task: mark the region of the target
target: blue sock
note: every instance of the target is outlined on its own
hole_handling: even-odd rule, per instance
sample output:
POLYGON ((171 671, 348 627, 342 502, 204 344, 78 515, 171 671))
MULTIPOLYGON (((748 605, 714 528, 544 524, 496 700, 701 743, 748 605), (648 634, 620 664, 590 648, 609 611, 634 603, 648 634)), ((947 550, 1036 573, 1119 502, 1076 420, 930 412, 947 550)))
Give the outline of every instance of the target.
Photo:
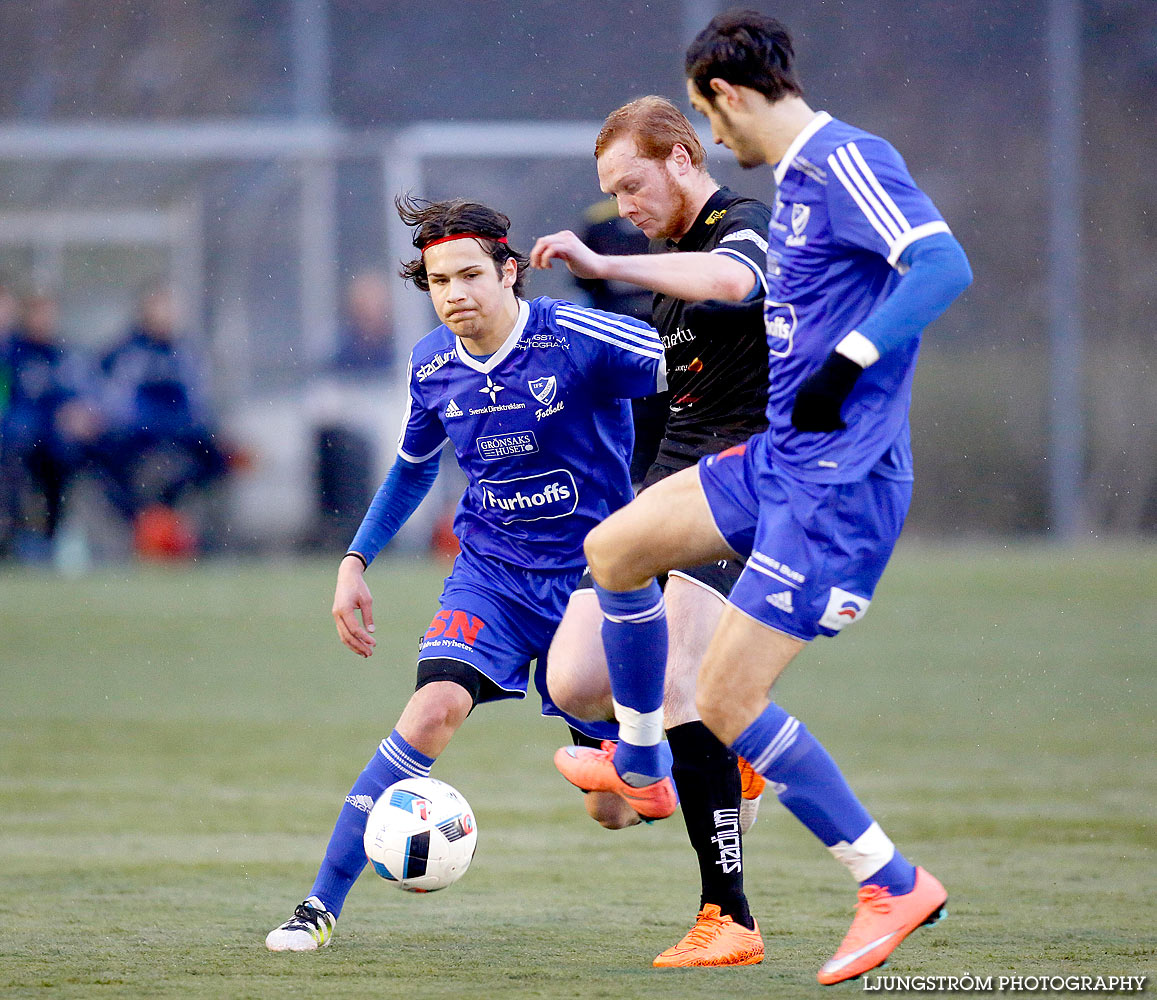
POLYGON ((656 580, 640 590, 622 592, 609 591, 594 585, 604 617, 601 633, 607 657, 616 717, 619 724, 619 740, 614 759, 616 770, 629 784, 640 785, 650 784, 671 773, 669 760, 665 762, 658 748, 664 737, 662 711, 667 652, 667 633, 663 595, 656 580))
POLYGON ((367 816, 374 803, 385 788, 407 777, 427 777, 434 760, 411 747, 395 729, 382 743, 352 787, 343 804, 310 894, 317 897, 335 917, 339 916, 347 895, 367 863, 363 841, 367 816))
POLYGON ((916 869, 901 855, 857 799, 828 752, 800 722, 773 703, 732 743, 732 749, 743 757, 772 784, 781 802, 847 867, 860 884, 884 885, 895 896, 912 891, 916 869))

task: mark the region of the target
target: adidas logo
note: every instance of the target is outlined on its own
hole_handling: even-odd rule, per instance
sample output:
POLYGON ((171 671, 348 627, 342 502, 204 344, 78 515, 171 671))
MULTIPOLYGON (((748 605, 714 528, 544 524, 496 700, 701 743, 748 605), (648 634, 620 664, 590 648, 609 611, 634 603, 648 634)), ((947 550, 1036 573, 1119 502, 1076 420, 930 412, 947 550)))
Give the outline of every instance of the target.
POLYGON ((792 592, 789 590, 767 596, 766 601, 771 605, 779 610, 789 613, 793 613, 792 592))
POLYGON ((452 397, 445 410, 445 416, 448 418, 463 416, 463 412, 452 397))
POLYGON ((357 795, 347 795, 346 802, 361 811, 368 814, 371 810, 374 804, 374 800, 371 796, 363 794, 357 795))

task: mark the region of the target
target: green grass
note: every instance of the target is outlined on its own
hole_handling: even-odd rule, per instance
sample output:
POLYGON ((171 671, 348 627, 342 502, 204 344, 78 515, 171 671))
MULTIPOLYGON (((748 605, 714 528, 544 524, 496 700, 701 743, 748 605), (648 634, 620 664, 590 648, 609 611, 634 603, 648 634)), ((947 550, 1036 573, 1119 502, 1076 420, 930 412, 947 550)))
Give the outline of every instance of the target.
MULTIPOLYGON (((717 970, 652 970, 649 959, 684 933, 697 905, 696 869, 679 819, 613 834, 595 827, 549 762, 565 731, 523 702, 487 707, 474 714, 435 769, 473 802, 480 826, 479 852, 467 877, 447 893, 410 897, 367 876, 355 887, 332 948, 310 955, 270 955, 261 942, 307 890, 342 796, 411 691, 416 640, 433 612, 443 567, 384 562, 372 571, 380 652, 365 662, 340 648, 329 620, 333 565, 283 563, 106 572, 77 580, 8 569, 0 577, 0 996, 43 997, 757 997, 818 995, 813 973, 845 931, 855 893, 844 871, 772 800, 748 840, 747 887, 769 951, 762 967, 717 970)), ((894 974, 1152 974, 1157 971, 1154 732, 1157 701, 1157 549, 909 548, 899 551, 864 624, 806 651, 777 687, 779 699, 825 741, 873 812, 908 855, 934 870, 949 887, 951 919, 907 942, 888 967, 894 974)))

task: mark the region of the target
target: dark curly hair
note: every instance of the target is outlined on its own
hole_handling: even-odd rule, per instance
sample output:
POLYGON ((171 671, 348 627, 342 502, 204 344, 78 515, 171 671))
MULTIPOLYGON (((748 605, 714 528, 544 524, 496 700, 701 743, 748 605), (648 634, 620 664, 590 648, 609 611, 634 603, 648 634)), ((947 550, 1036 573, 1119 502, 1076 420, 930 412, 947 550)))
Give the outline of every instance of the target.
MULTIPOLYGON (((401 221, 414 230, 413 245, 421 251, 433 241, 455 234, 477 234, 481 245, 494 262, 496 271, 501 275, 504 262, 514 259, 518 269, 513 291, 516 295, 521 296, 530 259, 503 242, 511 225, 507 216, 482 204, 459 199, 434 202, 400 194, 393 200, 401 221)), ((430 291, 424 258, 420 253, 418 258, 403 263, 399 274, 423 291, 430 291)))

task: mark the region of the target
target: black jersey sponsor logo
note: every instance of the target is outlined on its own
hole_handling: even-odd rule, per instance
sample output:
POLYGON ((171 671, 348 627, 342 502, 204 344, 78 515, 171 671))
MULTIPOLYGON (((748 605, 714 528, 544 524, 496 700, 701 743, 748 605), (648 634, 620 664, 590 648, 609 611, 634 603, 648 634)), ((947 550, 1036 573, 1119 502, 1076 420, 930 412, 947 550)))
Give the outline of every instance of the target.
POLYGON ((695 334, 689 329, 680 325, 673 333, 663 335, 661 339, 665 349, 669 350, 679 344, 693 342, 696 338, 695 334))
POLYGON ((723 209, 721 210, 714 210, 705 220, 704 224, 707 226, 713 225, 719 222, 727 213, 728 209, 723 209))

